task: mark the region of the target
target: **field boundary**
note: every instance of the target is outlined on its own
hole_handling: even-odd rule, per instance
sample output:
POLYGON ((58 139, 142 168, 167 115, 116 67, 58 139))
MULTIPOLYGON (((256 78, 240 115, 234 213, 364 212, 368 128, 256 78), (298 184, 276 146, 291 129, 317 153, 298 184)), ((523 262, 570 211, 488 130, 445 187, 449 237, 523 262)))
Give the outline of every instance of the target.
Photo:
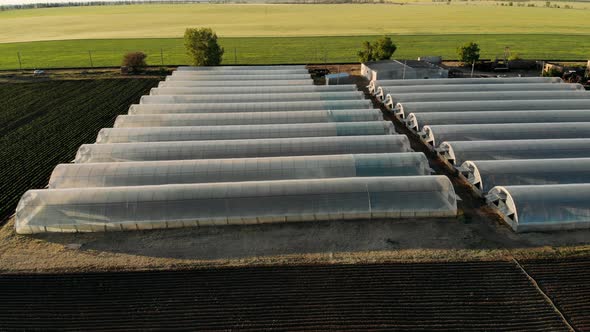
POLYGON ((568 319, 563 313, 555 304, 553 301, 545 292, 539 285, 536 280, 532 277, 516 258, 512 258, 512 260, 515 264, 518 269, 528 278, 530 282, 537 291, 542 295, 545 300, 561 318, 564 323, 572 331, 577 331, 572 325, 568 319))

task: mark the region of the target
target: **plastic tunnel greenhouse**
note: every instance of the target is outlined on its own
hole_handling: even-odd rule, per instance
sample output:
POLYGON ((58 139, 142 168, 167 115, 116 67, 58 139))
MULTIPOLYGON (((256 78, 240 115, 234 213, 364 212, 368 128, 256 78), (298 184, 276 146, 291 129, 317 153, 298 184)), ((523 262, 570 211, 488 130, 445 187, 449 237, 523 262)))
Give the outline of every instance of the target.
POLYGON ((214 72, 221 71, 229 71, 254 70, 279 70, 306 69, 306 65, 275 65, 263 66, 252 65, 248 66, 181 66, 177 67, 177 71, 210 71, 214 72))
POLYGON ((204 81, 161 81, 157 86, 161 88, 166 87, 233 87, 256 86, 290 86, 313 85, 313 81, 310 77, 309 79, 293 80, 242 80, 234 81, 220 80, 210 81, 212 80, 204 81))
POLYGON ((365 122, 323 123, 248 125, 214 126, 161 127, 125 128, 105 128, 100 131, 95 143, 119 143, 142 142, 222 140, 252 139, 269 138, 348 136, 381 135, 395 134, 393 124, 389 121, 370 121, 365 122))
POLYGON ((457 141, 443 142, 437 150, 445 160, 455 165, 460 165, 464 162, 470 160, 494 160, 517 159, 543 159, 566 158, 590 158, 590 139, 538 139, 536 140, 505 140, 483 141, 457 141))
POLYGON ((141 161, 204 159, 266 157, 285 156, 320 155, 372 153, 412 152, 407 135, 374 135, 372 136, 349 136, 298 138, 261 139, 241 140, 161 142, 97 144, 87 144, 80 146, 75 159, 75 163, 141 161))
POLYGON ((308 221, 422 217, 451 217, 456 215, 456 197, 450 180, 444 176, 406 176, 402 177, 369 177, 242 182, 151 186, 31 190, 23 195, 16 212, 16 231, 21 234, 45 232, 84 232, 129 230, 236 224, 248 224, 308 221))
POLYGON ((488 160, 466 161, 461 165, 460 170, 467 178, 470 184, 485 194, 495 186, 518 185, 533 185, 556 184, 583 183, 590 183, 590 158, 582 158, 576 159, 565 158, 561 159, 535 159, 513 160, 488 160))
POLYGON ((550 91, 561 90, 568 91, 584 90, 584 87, 580 84, 554 84, 548 83, 544 84, 528 83, 521 83, 517 84, 469 84, 465 85, 461 84, 434 85, 414 86, 403 86, 379 87, 376 92, 376 96, 382 100, 383 100, 387 94, 419 93, 440 92, 482 92, 505 91, 550 91))
POLYGON ((264 70, 259 69, 257 70, 250 70, 246 69, 240 70, 229 70, 224 71, 220 70, 214 71, 176 71, 172 72, 172 76, 185 76, 197 79, 201 76, 222 75, 284 75, 286 76, 295 74, 298 75, 309 75, 309 71, 304 68, 302 69, 286 69, 264 70))
POLYGON ((359 91, 343 91, 339 92, 321 92, 299 93, 280 93, 258 94, 220 94, 198 95, 145 95, 141 97, 140 104, 165 104, 188 103, 222 103, 255 102, 269 102, 292 101, 307 101, 342 100, 360 100, 364 99, 363 93, 359 91))
POLYGON ((488 112, 462 112, 418 113, 412 113, 408 115, 405 121, 406 125, 414 131, 419 131, 424 125, 432 125, 487 124, 531 123, 570 122, 590 122, 590 108, 587 110, 536 110, 518 111, 488 112))
POLYGON ((488 204, 496 209, 507 223, 517 232, 573 229, 590 227, 590 184, 560 184, 556 185, 516 186, 502 186, 494 187, 486 197, 488 204))
POLYGON ((49 189, 97 187, 136 186, 172 184, 231 182, 298 179, 391 176, 431 175, 427 157, 421 153, 408 152, 404 153, 361 154, 255 158, 190 160, 157 161, 151 162, 127 162, 72 164, 61 164, 56 167, 49 182, 49 189))
POLYGON ((149 95, 187 95, 230 94, 246 94, 250 93, 255 94, 282 93, 294 93, 317 92, 357 91, 356 85, 326 85, 322 86, 312 85, 302 85, 298 86, 251 86, 217 87, 164 87, 152 88, 149 95))
POLYGON ((424 126, 420 134, 424 142, 431 146, 436 146, 444 141, 469 141, 492 140, 519 140, 551 138, 590 138, 590 122, 575 122, 571 123, 528 123, 506 124, 476 124, 454 125, 440 125, 424 126))
POLYGON ((563 79, 556 77, 522 77, 518 78, 451 78, 429 79, 409 79, 375 80, 370 82, 369 89, 370 93, 375 93, 378 87, 401 86, 419 86, 432 85, 479 84, 507 84, 530 83, 562 83, 563 79))
POLYGON ((373 107, 370 100, 343 100, 321 101, 269 102, 254 102, 232 103, 212 103, 190 104, 139 104, 131 105, 129 111, 129 115, 142 114, 171 114, 194 113, 223 113, 246 112, 270 112, 293 111, 326 110, 361 109, 372 109, 373 107))
POLYGON ((81 144, 73 162, 56 166, 46 189, 27 191, 19 200, 15 216, 16 231, 20 234, 55 232, 95 232, 270 223, 382 219, 455 217, 457 213, 457 197, 448 176, 434 175, 425 154, 412 151, 408 136, 396 134, 392 121, 385 121, 383 111, 375 108, 355 84, 318 85, 304 65, 289 66, 246 66, 180 67, 129 109, 128 114, 117 116, 114 127, 101 129, 94 144, 81 144))
POLYGON ((244 75, 217 73, 210 73, 212 74, 195 76, 189 75, 183 75, 167 76, 165 80, 168 81, 189 81, 193 80, 206 81, 235 81, 258 80, 262 81, 281 80, 296 80, 309 79, 311 75, 307 74, 282 74, 258 75, 254 74, 248 75, 244 75))
POLYGON ((535 100, 554 99, 590 99, 590 92, 583 90, 578 90, 574 91, 505 91, 483 92, 456 92, 411 93, 388 94, 385 101, 385 105, 391 110, 398 103, 426 101, 433 101, 437 102, 448 101, 466 101, 489 100, 494 101, 531 99, 535 100))
POLYGON ((496 111, 498 112, 520 110, 520 111, 529 110, 579 110, 590 109, 590 95, 588 99, 575 99, 571 100, 565 99, 539 100, 505 100, 483 101, 463 101, 429 102, 411 102, 397 103, 393 112, 399 117, 406 117, 411 113, 471 112, 487 112, 496 111))
POLYGON ((114 126, 116 128, 131 127, 160 127, 205 126, 234 125, 305 123, 352 122, 377 121, 383 121, 383 115, 380 109, 364 109, 360 110, 334 110, 285 112, 257 112, 235 113, 212 113, 190 114, 159 114, 137 115, 121 115, 117 117, 114 126))

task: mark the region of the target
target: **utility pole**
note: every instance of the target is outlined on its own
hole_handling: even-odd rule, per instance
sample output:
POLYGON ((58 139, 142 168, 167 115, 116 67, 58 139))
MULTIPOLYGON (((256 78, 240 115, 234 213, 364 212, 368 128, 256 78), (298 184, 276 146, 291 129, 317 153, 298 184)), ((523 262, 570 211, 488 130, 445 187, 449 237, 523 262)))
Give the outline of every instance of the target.
POLYGON ((19 68, 22 72, 22 65, 20 52, 17 52, 17 55, 19 64, 19 68))

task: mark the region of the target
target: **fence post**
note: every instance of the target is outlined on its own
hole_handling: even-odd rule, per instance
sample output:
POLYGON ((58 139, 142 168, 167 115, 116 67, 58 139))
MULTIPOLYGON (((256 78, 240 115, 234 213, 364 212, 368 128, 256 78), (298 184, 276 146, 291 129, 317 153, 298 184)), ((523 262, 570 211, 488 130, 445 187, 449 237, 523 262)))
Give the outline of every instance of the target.
POLYGON ((234 64, 237 64, 237 49, 238 48, 234 47, 234 64))
POLYGON ((163 49, 161 47, 160 51, 161 63, 162 68, 164 66, 163 53, 163 49))
POLYGON ((90 50, 88 50, 88 52, 90 63, 90 67, 93 68, 93 62, 92 55, 90 50))
POLYGON ((19 68, 22 72, 22 65, 20 51, 18 51, 17 54, 19 64, 19 68))
POLYGON ((405 80, 405 76, 407 65, 407 60, 404 60, 404 63, 402 76, 402 80, 405 80))
POLYGON ((471 78, 473 78, 474 71, 475 61, 475 59, 472 63, 471 78))

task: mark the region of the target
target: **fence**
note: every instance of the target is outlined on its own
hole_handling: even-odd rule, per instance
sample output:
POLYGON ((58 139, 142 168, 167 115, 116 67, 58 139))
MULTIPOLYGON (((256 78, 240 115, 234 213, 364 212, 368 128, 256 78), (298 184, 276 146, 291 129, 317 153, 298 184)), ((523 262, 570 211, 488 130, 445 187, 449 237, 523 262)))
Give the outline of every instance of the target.
MULTIPOLYGON (((140 51, 147 54, 147 64, 151 66, 160 66, 188 64, 189 60, 183 47, 171 48, 132 49, 124 50, 98 50, 94 49, 73 51, 39 51, 33 52, 17 51, 12 54, 0 54, 0 70, 17 69, 34 69, 96 67, 113 67, 120 66, 124 53, 132 51, 140 51)), ((320 46, 315 46, 304 48, 268 48, 262 51, 250 48, 226 47, 222 63, 228 65, 235 64, 286 64, 331 63, 354 62, 358 61, 356 53, 358 49, 346 48, 328 48, 320 46)))
MULTIPOLYGON (((154 66, 188 64, 189 60, 185 52, 182 38, 155 38, 151 39, 70 40, 23 43, 0 43, 0 70, 19 69, 71 68, 88 67, 113 67, 120 66, 124 53, 131 51, 142 51, 148 55, 147 64, 154 66)), ((399 35, 392 37, 398 48, 394 56, 403 59, 413 59, 427 55, 439 55, 446 59, 455 59, 457 55, 457 47, 469 40, 477 41, 480 46, 482 58, 495 59, 508 46, 524 59, 553 59, 566 60, 587 59, 590 46, 590 36, 578 36, 574 38, 565 38, 561 35, 449 35, 445 36, 427 35, 399 35)), ((250 37, 220 38, 220 42, 225 50, 222 64, 293 64, 358 62, 357 53, 364 41, 374 40, 380 36, 338 36, 336 37, 250 37)))

